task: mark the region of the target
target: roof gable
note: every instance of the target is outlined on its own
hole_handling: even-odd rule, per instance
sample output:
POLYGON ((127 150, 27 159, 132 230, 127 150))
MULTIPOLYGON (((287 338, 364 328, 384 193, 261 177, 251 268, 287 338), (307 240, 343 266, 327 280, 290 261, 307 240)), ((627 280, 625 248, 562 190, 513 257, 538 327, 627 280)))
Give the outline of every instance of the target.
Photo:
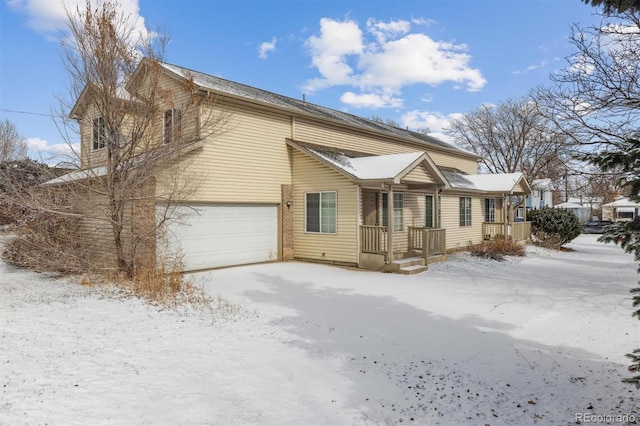
POLYGON ((289 145, 303 152, 356 181, 380 181, 400 184, 403 178, 418 168, 429 174, 432 182, 448 187, 448 182, 425 152, 417 152, 383 155, 370 155, 362 153, 350 152, 346 153, 334 148, 288 140, 289 145))

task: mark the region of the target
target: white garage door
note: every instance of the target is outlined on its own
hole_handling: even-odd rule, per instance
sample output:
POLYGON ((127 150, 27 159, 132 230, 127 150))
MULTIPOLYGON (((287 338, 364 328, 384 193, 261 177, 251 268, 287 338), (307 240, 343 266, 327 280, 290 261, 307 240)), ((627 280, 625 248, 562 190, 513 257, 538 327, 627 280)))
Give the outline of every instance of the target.
POLYGON ((195 205, 181 210, 187 214, 179 223, 173 223, 168 226, 168 238, 170 247, 181 251, 183 255, 184 269, 186 271, 277 260, 278 232, 277 206, 271 205, 195 205))

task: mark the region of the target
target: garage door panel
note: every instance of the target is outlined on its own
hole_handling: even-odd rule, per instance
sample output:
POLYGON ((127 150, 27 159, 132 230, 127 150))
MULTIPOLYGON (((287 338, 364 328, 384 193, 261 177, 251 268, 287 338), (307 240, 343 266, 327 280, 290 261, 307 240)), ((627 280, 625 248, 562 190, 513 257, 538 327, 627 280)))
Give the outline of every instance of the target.
POLYGON ((199 205, 182 209, 186 216, 178 223, 168 225, 168 239, 170 248, 182 252, 185 271, 276 260, 278 235, 277 205, 199 205), (196 208, 197 214, 193 213, 191 208, 196 208))

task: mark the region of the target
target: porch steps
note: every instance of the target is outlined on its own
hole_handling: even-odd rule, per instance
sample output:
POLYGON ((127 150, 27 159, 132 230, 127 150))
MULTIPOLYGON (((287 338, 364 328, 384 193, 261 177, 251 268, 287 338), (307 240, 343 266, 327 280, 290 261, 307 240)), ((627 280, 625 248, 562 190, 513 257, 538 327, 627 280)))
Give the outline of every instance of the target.
POLYGON ((415 274, 426 271, 429 268, 425 265, 423 257, 407 257, 409 258, 398 259, 391 262, 391 271, 397 273, 408 275, 415 274))

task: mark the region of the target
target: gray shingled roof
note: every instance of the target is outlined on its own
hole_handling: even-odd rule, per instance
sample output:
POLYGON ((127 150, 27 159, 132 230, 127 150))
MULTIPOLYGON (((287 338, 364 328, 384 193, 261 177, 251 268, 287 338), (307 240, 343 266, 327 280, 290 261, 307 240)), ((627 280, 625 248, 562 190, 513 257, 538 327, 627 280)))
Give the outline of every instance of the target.
POLYGON ((167 63, 161 63, 164 68, 179 76, 186 77, 192 77, 195 84, 203 88, 233 95, 273 105, 295 111, 314 115, 323 118, 336 120, 368 130, 381 132, 406 139, 419 144, 443 147, 465 153, 475 155, 454 145, 445 142, 431 136, 385 124, 340 111, 324 107, 301 100, 288 97, 200 72, 167 63))

